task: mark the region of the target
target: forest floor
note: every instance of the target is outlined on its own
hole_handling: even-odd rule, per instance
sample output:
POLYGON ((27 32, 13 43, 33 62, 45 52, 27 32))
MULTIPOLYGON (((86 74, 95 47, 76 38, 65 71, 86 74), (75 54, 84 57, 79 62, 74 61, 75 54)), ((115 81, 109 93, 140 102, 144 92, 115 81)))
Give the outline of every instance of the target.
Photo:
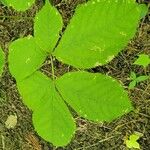
MULTIPOLYGON (((23 104, 16 87, 15 80, 11 76, 8 69, 8 63, 6 62, 3 75, 0 79, 0 150, 63 150, 126 150, 125 140, 132 134, 136 132, 142 133, 143 135, 138 141, 142 150, 150 150, 150 80, 147 80, 138 84, 133 90, 128 90, 128 86, 130 82, 130 72, 132 71, 138 75, 150 75, 150 66, 145 69, 139 66, 133 64, 139 54, 144 53, 150 55, 150 10, 146 17, 142 19, 136 34, 125 49, 115 58, 108 64, 104 66, 94 68, 88 71, 95 72, 106 73, 111 76, 122 82, 130 97, 135 110, 128 114, 110 123, 102 123, 96 124, 79 117, 75 114, 75 119, 77 122, 77 131, 75 136, 70 144, 64 148, 55 148, 49 143, 40 138, 36 133, 32 124, 32 112, 23 104), (17 116, 17 123, 14 129, 7 129, 5 123, 9 115, 13 115, 17 116)), ((8 56, 8 44, 18 38, 33 34, 33 19, 35 15, 43 5, 42 0, 37 0, 36 4, 29 10, 23 13, 17 12, 0 4, 0 44, 5 52, 6 56, 8 56)), ((59 0, 55 0, 54 5, 58 8, 64 19, 64 23, 67 24, 74 11, 75 6, 80 3, 79 1, 59 2, 59 0)), ((58 71, 57 74, 59 75, 63 74, 69 70, 67 66, 58 62, 55 62, 55 67, 58 71)), ((50 68, 46 60, 41 69, 44 72, 50 68)))

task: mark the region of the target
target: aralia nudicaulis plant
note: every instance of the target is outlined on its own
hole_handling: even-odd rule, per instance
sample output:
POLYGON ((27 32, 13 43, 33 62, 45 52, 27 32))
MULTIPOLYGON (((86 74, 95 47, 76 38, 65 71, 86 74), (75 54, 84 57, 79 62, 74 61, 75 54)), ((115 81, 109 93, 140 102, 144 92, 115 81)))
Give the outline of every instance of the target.
MULTIPOLYGON (((36 14, 34 21, 34 36, 30 35, 26 37, 18 39, 12 42, 9 47, 9 68, 12 75, 16 80, 18 89, 22 97, 24 104, 28 106, 33 112, 33 124, 37 132, 41 137, 57 146, 64 146, 68 144, 74 135, 76 128, 75 122, 71 113, 68 108, 68 106, 72 107, 78 114, 80 116, 89 120, 97 122, 107 121, 109 122, 131 111, 133 108, 127 93, 121 84, 110 76, 99 73, 91 73, 86 71, 87 69, 104 65, 111 61, 128 43, 134 36, 140 20, 147 12, 147 7, 143 4, 138 4, 133 0, 89 0, 86 4, 81 4, 76 8, 75 12, 62 37, 58 45, 54 50, 54 48, 59 38, 59 31, 61 31, 63 24, 62 18, 58 11, 46 0, 46 2, 42 9, 36 14), (52 58, 51 64, 53 68, 53 57, 64 63, 83 71, 69 72, 60 77, 56 77, 54 69, 52 71, 53 77, 52 79, 48 77, 41 72, 39 70, 48 55, 52 58)), ((5 0, 5 4, 14 8, 19 11, 24 11, 34 3, 34 0, 28 0, 24 1, 16 0, 5 0)), ((3 59, 0 52, 0 59, 3 59)), ((0 70, 2 65, 0 60, 0 70)))

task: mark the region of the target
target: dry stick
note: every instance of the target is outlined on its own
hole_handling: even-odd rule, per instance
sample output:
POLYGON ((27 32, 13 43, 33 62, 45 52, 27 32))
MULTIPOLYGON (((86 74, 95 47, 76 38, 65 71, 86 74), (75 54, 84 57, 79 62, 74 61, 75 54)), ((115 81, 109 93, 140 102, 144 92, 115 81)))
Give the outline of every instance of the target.
POLYGON ((22 17, 24 16, 0 16, 0 18, 4 18, 13 19, 30 19, 30 20, 34 19, 34 17, 30 17, 26 16, 22 17))
POLYGON ((5 23, 4 22, 0 22, 0 25, 8 29, 9 31, 9 26, 5 23))
POLYGON ((49 75, 54 76, 56 79, 57 77, 57 76, 50 72, 46 70, 43 71, 49 75))
MULTIPOLYGON (((85 149, 90 148, 97 145, 98 144, 109 140, 115 137, 116 136, 111 136, 102 140, 98 141, 98 143, 85 147, 85 149)), ((76 148, 78 149, 74 149, 77 150, 81 150, 83 148, 76 148)))
POLYGON ((1 135, 2 141, 2 150, 5 150, 5 146, 4 137, 5 136, 1 135))
MULTIPOLYGON (((134 89, 142 92, 143 92, 143 90, 138 88, 136 88, 134 89)), ((149 97, 150 95, 150 93, 144 91, 144 93, 148 95, 149 97)))
MULTIPOLYGON (((150 84, 148 84, 146 88, 143 92, 142 96, 144 96, 145 92, 147 95, 148 93, 146 92, 147 90, 150 86, 150 84)), ((146 75, 146 71, 145 69, 145 73, 146 75)))
POLYGON ((133 120, 119 125, 111 132, 113 132, 117 130, 122 127, 131 123, 135 123, 139 121, 140 120, 133 120))
POLYGON ((136 113, 147 118, 150 118, 150 116, 143 113, 138 113, 138 112, 136 113))

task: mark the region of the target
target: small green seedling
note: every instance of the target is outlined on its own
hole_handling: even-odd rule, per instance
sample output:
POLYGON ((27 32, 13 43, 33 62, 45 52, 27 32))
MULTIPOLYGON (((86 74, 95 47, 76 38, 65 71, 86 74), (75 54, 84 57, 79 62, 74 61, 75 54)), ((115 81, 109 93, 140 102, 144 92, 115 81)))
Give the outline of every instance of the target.
POLYGON ((142 66, 145 68, 150 64, 150 57, 148 55, 144 54, 140 54, 138 58, 134 63, 134 64, 142 66))
POLYGON ((139 76, 138 78, 134 72, 131 72, 130 76, 130 80, 132 80, 129 85, 129 89, 134 89, 134 88, 138 83, 146 80, 150 78, 149 76, 139 76))
POLYGON ((126 146, 129 148, 133 148, 140 149, 140 146, 137 140, 141 137, 143 136, 143 134, 138 132, 136 132, 131 135, 129 137, 126 141, 125 139, 126 146))
MULTIPOLYGON (((46 0, 46 2, 42 9, 36 14, 34 21, 34 36, 30 36, 18 39, 10 44, 9 49, 9 54, 8 58, 10 71, 12 75, 16 80, 18 89, 22 97, 24 103, 33 111, 33 115, 32 115, 34 128, 41 137, 57 146, 65 146, 70 142, 75 133, 76 129, 75 121, 68 106, 72 107, 78 114, 80 116, 89 120, 97 122, 105 121, 109 122, 133 110, 128 94, 120 83, 111 77, 100 73, 95 73, 87 72, 87 69, 106 64, 112 60, 128 43, 134 36, 139 22, 141 18, 147 11, 147 5, 139 5, 133 0, 90 0, 85 4, 80 5, 76 8, 75 13, 62 36, 61 41, 59 34, 63 27, 63 20, 57 9, 50 5, 49 0, 46 0), (66 64, 71 65, 81 71, 71 72, 67 73, 60 77, 56 77, 53 62, 53 57, 66 64), (53 77, 49 78, 40 71, 40 68, 48 55, 51 59, 51 65, 53 77)), ((26 9, 27 2, 30 1, 29 5, 32 4, 33 0, 24 1, 4 0, 19 10, 26 9)))

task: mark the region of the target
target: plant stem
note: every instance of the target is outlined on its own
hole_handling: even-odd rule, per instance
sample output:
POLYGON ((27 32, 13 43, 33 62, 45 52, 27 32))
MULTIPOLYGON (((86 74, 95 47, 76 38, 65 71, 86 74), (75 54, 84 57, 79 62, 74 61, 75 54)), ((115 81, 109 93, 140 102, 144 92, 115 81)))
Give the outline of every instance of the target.
POLYGON ((50 55, 51 63, 52 76, 53 82, 55 79, 55 74, 53 61, 53 57, 54 56, 50 55))

